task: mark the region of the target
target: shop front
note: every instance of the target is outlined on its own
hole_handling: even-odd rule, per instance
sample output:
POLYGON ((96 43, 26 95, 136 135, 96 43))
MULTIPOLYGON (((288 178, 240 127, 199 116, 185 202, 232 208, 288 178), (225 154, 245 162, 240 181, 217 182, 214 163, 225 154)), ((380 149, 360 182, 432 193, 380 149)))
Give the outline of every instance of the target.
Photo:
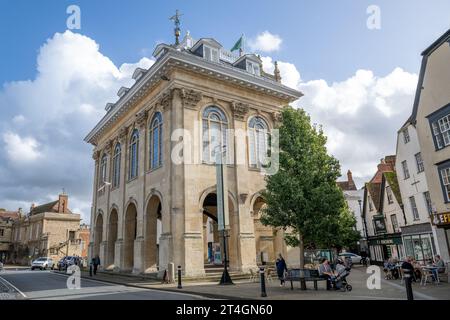
POLYGON ((436 229, 437 239, 438 244, 440 249, 440 253, 443 259, 450 262, 450 212, 445 213, 437 213, 433 215, 433 224, 436 229))
POLYGON ((400 233, 393 234, 387 234, 370 237, 368 242, 369 246, 371 262, 377 264, 383 264, 384 261, 390 258, 395 258, 399 260, 404 256, 404 252, 402 238, 400 233))
POLYGON ((420 224, 402 227, 402 238, 406 256, 411 256, 419 262, 426 263, 436 255, 436 247, 431 225, 430 223, 424 223, 420 224))

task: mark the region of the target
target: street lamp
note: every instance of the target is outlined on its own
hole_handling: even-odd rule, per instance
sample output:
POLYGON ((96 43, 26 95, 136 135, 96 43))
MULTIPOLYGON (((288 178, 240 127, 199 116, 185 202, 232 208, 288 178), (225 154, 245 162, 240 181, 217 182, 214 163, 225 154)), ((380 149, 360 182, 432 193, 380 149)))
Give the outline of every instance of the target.
POLYGON ((226 184, 226 174, 224 174, 225 166, 224 166, 226 151, 226 146, 223 146, 223 151, 221 150, 216 151, 220 146, 220 145, 215 148, 216 156, 216 168, 217 190, 217 204, 218 226, 219 230, 222 232, 224 253, 224 268, 222 276, 219 285, 229 285, 233 284, 230 276, 228 272, 227 232, 226 228, 228 223, 228 219, 226 219, 226 214, 225 209, 228 208, 227 203, 228 198, 226 184))

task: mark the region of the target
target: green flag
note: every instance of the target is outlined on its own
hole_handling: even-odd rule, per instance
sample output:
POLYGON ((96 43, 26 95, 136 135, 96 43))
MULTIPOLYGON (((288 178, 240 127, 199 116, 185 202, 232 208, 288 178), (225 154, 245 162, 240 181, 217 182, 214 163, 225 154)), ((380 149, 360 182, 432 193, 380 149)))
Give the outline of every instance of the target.
POLYGON ((231 52, 235 51, 236 50, 242 49, 243 45, 243 36, 241 36, 237 42, 235 44, 231 50, 231 52))

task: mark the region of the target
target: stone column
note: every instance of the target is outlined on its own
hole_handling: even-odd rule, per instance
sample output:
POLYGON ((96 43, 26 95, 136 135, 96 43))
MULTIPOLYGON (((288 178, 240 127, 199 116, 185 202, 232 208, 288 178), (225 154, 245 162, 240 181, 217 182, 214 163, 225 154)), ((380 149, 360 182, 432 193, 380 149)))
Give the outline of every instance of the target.
POLYGON ((119 140, 121 147, 120 175, 119 188, 122 193, 122 203, 117 205, 119 206, 118 215, 117 238, 115 245, 115 252, 114 271, 117 272, 124 269, 124 241, 123 243, 124 232, 125 224, 124 226, 125 212, 126 208, 124 207, 126 203, 125 198, 126 185, 127 177, 127 168, 128 146, 128 133, 129 129, 126 127, 122 127, 119 131, 119 140))
POLYGON ((236 225, 237 232, 233 240, 238 249, 237 253, 238 257, 236 258, 232 268, 243 272, 247 272, 251 269, 256 269, 255 238, 254 233, 253 218, 250 213, 252 209, 246 204, 249 202, 248 187, 248 182, 241 177, 247 177, 248 166, 245 160, 246 148, 238 149, 247 145, 246 134, 246 120, 249 109, 249 105, 239 102, 234 102, 230 104, 233 111, 234 122, 233 120, 235 135, 234 139, 235 151, 235 163, 234 170, 236 185, 235 195, 237 195, 238 207, 237 213, 234 217, 236 225))
POLYGON ((100 243, 99 256, 101 264, 100 269, 106 268, 106 264, 107 248, 107 241, 103 241, 100 243))

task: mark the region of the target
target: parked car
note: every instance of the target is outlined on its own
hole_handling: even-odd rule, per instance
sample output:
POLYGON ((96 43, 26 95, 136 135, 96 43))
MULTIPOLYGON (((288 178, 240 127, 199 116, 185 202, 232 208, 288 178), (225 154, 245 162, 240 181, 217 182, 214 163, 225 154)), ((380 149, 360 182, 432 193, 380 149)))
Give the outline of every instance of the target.
POLYGON ((339 257, 344 260, 349 259, 350 259, 351 263, 354 264, 362 264, 364 263, 364 259, 359 255, 353 253, 347 252, 343 253, 341 253, 340 252, 339 257))
POLYGON ((47 257, 41 257, 37 259, 33 261, 32 260, 31 269, 32 270, 38 268, 41 270, 45 270, 48 268, 53 269, 54 265, 54 263, 52 259, 47 257))
POLYGON ((58 270, 67 270, 68 267, 72 265, 76 265, 80 266, 81 262, 80 257, 76 256, 67 256, 63 258, 58 262, 58 270))

